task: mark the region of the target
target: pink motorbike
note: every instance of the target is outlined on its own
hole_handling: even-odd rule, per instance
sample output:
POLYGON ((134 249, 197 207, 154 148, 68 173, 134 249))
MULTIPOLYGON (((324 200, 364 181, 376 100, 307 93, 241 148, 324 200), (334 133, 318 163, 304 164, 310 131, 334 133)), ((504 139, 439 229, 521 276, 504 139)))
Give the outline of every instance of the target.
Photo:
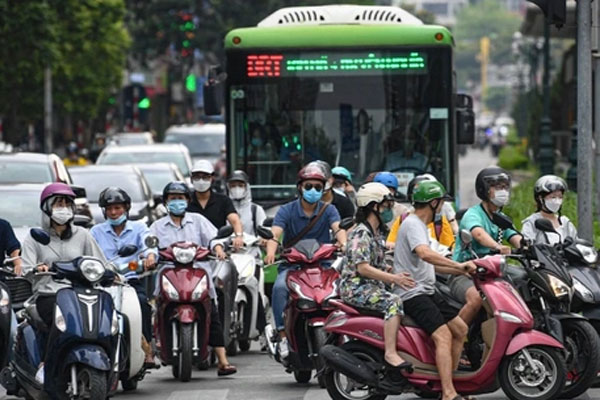
MULTIPOLYGON (((454 373, 454 384, 457 391, 463 395, 493 392, 500 387, 510 399, 546 400, 559 398, 566 379, 566 370, 563 345, 550 336, 533 329, 534 319, 526 304, 514 288, 501 278, 505 265, 505 257, 497 255, 474 260, 477 269, 473 276, 475 284, 482 296, 487 317, 480 327, 484 346, 480 368, 475 371, 464 372, 460 371, 454 373)), ((403 317, 397 338, 397 348, 402 357, 413 364, 412 370, 404 372, 405 379, 401 382, 390 380, 387 376, 384 363, 383 315, 376 315, 371 311, 361 310, 335 300, 329 302, 339 309, 328 316, 324 329, 332 335, 330 343, 343 343, 338 346, 329 344, 323 347, 320 353, 326 364, 323 374, 329 395, 335 400, 382 400, 388 395, 397 395, 407 392, 415 392, 425 395, 441 394, 441 381, 436 369, 434 344, 426 332, 417 326, 407 317, 403 317)))

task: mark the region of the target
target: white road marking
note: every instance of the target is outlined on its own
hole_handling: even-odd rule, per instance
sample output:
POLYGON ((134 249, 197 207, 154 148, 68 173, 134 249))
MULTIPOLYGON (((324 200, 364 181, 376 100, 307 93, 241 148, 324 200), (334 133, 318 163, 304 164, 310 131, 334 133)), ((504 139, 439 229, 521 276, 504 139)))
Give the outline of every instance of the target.
POLYGON ((222 390, 210 390, 205 389, 201 390, 175 391, 174 390, 168 398, 168 400, 226 400, 229 391, 228 389, 222 390))

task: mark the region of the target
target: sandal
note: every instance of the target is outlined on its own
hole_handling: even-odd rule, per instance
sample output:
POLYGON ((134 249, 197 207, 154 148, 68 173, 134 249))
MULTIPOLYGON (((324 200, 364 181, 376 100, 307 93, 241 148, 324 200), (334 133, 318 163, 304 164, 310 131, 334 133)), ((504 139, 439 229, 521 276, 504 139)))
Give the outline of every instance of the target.
POLYGON ((412 363, 405 361, 400 364, 396 366, 392 365, 384 359, 384 365, 386 370, 385 374, 393 384, 398 384, 402 383, 406 379, 402 372, 403 370, 411 374, 413 370, 412 363))
POLYGON ((160 367, 160 365, 155 363, 156 362, 150 362, 146 361, 145 363, 144 361, 143 367, 146 369, 159 369, 160 367))
POLYGON ((228 365, 220 366, 218 367, 217 374, 219 376, 224 376, 231 375, 237 373, 237 368, 230 364, 226 364, 228 365))

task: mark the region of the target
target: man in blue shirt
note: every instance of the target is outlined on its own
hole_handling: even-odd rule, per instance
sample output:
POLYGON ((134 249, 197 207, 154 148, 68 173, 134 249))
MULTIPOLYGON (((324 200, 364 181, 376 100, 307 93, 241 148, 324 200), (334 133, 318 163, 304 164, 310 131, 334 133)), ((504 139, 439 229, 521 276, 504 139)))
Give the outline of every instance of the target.
MULTIPOLYGON (((336 208, 320 201, 326 181, 325 174, 322 167, 312 162, 298 172, 297 188, 300 194, 300 198, 284 205, 280 208, 275 217, 271 228, 274 238, 267 242, 267 252, 264 265, 273 264, 281 235, 283 234, 283 247, 289 247, 300 239, 315 239, 321 243, 331 243, 330 229, 334 232, 338 243, 343 246, 346 242, 346 232, 339 228, 340 217, 336 208), (297 236, 309 225, 310 221, 320 215, 313 227, 300 238, 297 236), (322 212, 323 207, 328 207, 322 212)), ((280 336, 279 352, 281 359, 285 359, 290 354, 284 329, 283 313, 287 305, 289 294, 286 282, 287 274, 291 266, 282 264, 279 267, 279 272, 273 287, 272 296, 272 307, 275 324, 280 336)))
MULTIPOLYGON (((150 232, 145 223, 128 220, 128 214, 131 204, 130 196, 122 189, 117 187, 108 187, 101 192, 99 198, 99 204, 103 211, 106 221, 93 227, 90 232, 102 250, 107 260, 111 260, 119 269, 121 273, 127 272, 132 276, 128 282, 136 291, 140 302, 142 314, 142 327, 143 335, 147 343, 151 343, 152 337, 151 314, 151 308, 148 302, 145 285, 140 280, 135 278, 135 272, 129 272, 125 266, 131 261, 138 261, 138 254, 127 257, 118 257, 118 249, 126 245, 134 245, 141 249, 145 248, 144 241, 150 232)), ((156 249, 146 249, 143 254, 144 271, 155 268, 158 253, 156 249)), ((145 364, 146 368, 158 367, 154 362, 154 358, 150 346, 144 345, 146 356, 145 364)))

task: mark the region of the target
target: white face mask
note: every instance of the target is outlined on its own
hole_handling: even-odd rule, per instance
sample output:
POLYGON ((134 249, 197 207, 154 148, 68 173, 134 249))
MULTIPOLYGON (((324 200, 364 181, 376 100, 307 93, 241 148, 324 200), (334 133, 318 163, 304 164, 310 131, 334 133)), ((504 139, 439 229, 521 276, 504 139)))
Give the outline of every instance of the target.
POLYGON ((510 192, 506 190, 502 189, 503 190, 496 190, 495 193, 494 198, 490 200, 494 205, 498 207, 502 207, 509 203, 510 197, 510 192))
POLYGON ((549 211, 553 213, 557 213, 560 209, 562 205, 563 201, 563 199, 557 198, 554 198, 546 200, 545 199, 544 203, 546 207, 549 211))
POLYGON ((71 208, 61 207, 62 208, 57 208, 52 210, 51 219, 56 223, 60 225, 64 225, 68 223, 73 217, 73 212, 71 208))
POLYGON ((229 189, 230 197, 231 199, 235 200, 239 200, 244 198, 246 189, 241 187, 234 187, 229 189))
POLYGON ((200 180, 193 180, 192 182, 195 190, 202 193, 208 191, 210 188, 212 183, 210 179, 208 180, 198 179, 200 180))

